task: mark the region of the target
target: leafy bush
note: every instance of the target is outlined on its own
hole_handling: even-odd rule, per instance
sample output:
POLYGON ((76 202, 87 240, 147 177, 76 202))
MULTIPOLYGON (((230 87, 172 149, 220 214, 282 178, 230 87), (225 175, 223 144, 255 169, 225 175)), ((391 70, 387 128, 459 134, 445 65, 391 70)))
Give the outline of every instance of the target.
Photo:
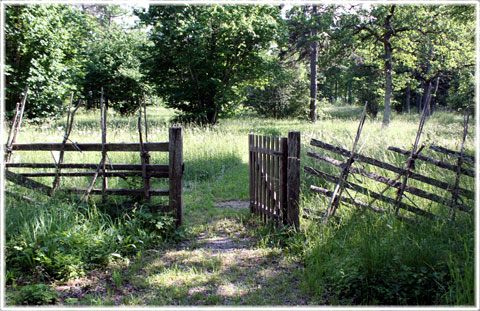
POLYGON ((367 113, 373 117, 376 117, 380 108, 382 101, 382 94, 384 94, 383 87, 380 85, 379 80, 380 79, 378 71, 373 67, 362 64, 353 66, 353 71, 357 77, 354 80, 354 88, 358 103, 363 107, 366 101, 368 102, 367 109, 367 113))
POLYGON ((253 88, 248 88, 247 98, 244 105, 251 108, 261 115, 274 118, 305 117, 308 113, 309 97, 308 80, 305 69, 298 66, 290 66, 277 62, 273 62, 270 70, 272 71, 270 80, 266 85, 253 88))
POLYGON ((126 255, 129 254, 134 254, 138 248, 142 248, 142 245, 148 245, 157 244, 172 236, 175 229, 175 219, 171 216, 156 212, 150 212, 147 208, 143 208, 141 207, 136 207, 130 212, 124 214, 122 218, 118 221, 118 226, 120 233, 117 237, 117 241, 116 242, 119 247, 119 252, 126 255))
POLYGON ((45 284, 36 284, 32 285, 27 285, 20 288, 16 295, 13 302, 17 305, 38 305, 51 304, 55 302, 58 297, 58 293, 54 291, 51 287, 45 284))
POLYGON ((359 91, 358 92, 358 96, 359 102, 362 106, 367 102, 368 102, 367 106, 367 110, 366 108, 368 114, 375 118, 377 116, 380 106, 380 100, 379 96, 374 93, 371 92, 367 89, 363 89, 359 91))
POLYGON ((81 47, 90 37, 91 26, 89 20, 88 14, 84 14, 80 9, 74 6, 62 5, 45 5, 16 5, 6 6, 5 13, 5 39, 6 45, 5 66, 6 84, 5 107, 8 117, 13 116, 16 103, 20 101, 26 86, 30 88, 25 109, 25 116, 39 121, 48 117, 56 117, 61 109, 63 101, 67 98, 69 91, 77 88, 75 78, 81 70, 80 61, 81 57, 80 53, 81 47))
POLYGON ((89 99, 87 106, 92 106, 94 100, 99 101, 102 86, 104 90, 104 97, 108 103, 108 106, 119 112, 123 115, 133 114, 139 107, 139 102, 142 97, 142 92, 147 90, 148 86, 143 80, 143 75, 140 70, 141 58, 145 57, 142 47, 147 44, 146 34, 141 31, 131 31, 126 33, 121 29, 112 27, 107 30, 97 34, 101 39, 93 42, 89 48, 85 62, 86 72, 85 76, 79 83, 83 89, 85 97, 89 99))

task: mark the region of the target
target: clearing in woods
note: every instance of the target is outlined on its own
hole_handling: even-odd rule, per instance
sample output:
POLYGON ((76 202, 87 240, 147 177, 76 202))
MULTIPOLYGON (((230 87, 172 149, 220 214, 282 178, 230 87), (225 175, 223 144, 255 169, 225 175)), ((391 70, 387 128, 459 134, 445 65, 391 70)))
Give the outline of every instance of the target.
POLYGON ((62 301, 75 300, 108 305, 213 305, 237 304, 244 305, 302 305, 311 303, 310 298, 300 290, 300 283, 302 268, 295 258, 285 257, 280 248, 265 246, 253 232, 252 219, 248 220, 249 202, 231 200, 216 203, 213 208, 217 217, 198 219, 186 219, 187 224, 195 222, 189 238, 184 242, 161 249, 147 251, 141 258, 127 265, 121 265, 100 273, 93 273, 88 277, 58 286, 57 290, 62 292, 62 301))
MULTIPOLYGON (((328 141, 333 145, 351 146, 362 108, 350 105, 343 110, 336 106, 324 108, 324 119, 314 124, 298 120, 273 120, 247 116, 223 120, 215 127, 184 126, 184 225, 182 242, 170 242, 159 248, 149 247, 128 258, 114 258, 113 263, 66 282, 56 281, 50 284, 61 294, 57 305, 231 305, 324 305, 332 302, 326 295, 316 299, 308 290, 303 263, 300 259, 308 249, 308 240, 284 243, 284 237, 262 225, 257 217, 251 217, 247 201, 249 197, 248 134, 283 137, 293 130, 301 132, 302 157, 301 167, 311 164, 305 154, 310 138, 328 141)), ((418 127, 418 115, 395 115, 388 129, 382 129, 380 119, 367 119, 363 135, 368 138, 364 151, 366 155, 401 165, 403 159, 385 151, 386 146, 393 145, 406 149, 410 148, 418 127)), ((437 112, 426 124, 425 133, 426 140, 434 138, 439 145, 456 150, 462 130, 463 115, 437 112)), ((98 117, 96 112, 85 112, 78 115, 71 141, 98 143, 98 117)), ((129 142, 138 140, 137 122, 125 117, 109 117, 109 142, 129 142)), ((19 133, 18 142, 37 142, 40 138, 52 143, 63 140, 57 127, 64 124, 61 120, 55 123, 39 126, 29 125, 19 133)), ((160 107, 151 107, 149 114, 149 141, 165 141, 168 136, 168 120, 173 112, 160 107)), ((314 182, 302 173, 300 208, 323 208, 322 202, 308 195, 307 187, 314 182)), ((129 163, 138 161, 138 154, 131 158, 117 153, 114 163, 129 163)), ((85 154, 72 153, 70 161, 77 161, 79 156, 83 162, 99 161, 85 154)), ((165 163, 168 158, 152 157, 152 163, 165 163)), ((474 146, 474 135, 469 135, 467 146, 474 146)), ((160 182, 152 187, 160 189, 166 185, 160 182)), ((24 218, 11 218, 23 224, 24 218)), ((302 226, 308 224, 302 219, 302 226)))

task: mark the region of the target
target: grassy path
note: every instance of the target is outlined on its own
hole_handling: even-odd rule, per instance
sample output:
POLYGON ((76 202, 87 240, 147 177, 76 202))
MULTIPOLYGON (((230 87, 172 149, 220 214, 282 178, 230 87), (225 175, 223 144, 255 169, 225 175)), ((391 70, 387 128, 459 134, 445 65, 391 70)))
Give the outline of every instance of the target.
MULTIPOLYGON (((303 268, 294 259, 285 257, 279 248, 263 247, 258 235, 253 234, 254 220, 248 217, 248 202, 238 201, 217 204, 218 216, 211 219, 203 219, 204 224, 194 226, 188 239, 178 244, 173 244, 163 249, 149 251, 134 262, 108 270, 100 274, 93 274, 79 282, 56 288, 63 291, 62 299, 65 304, 70 302, 91 304, 114 305, 304 305, 310 302, 308 296, 301 292, 299 282, 303 268), (224 218, 226 212, 230 215, 224 218)), ((200 219, 196 219, 196 223, 201 223, 200 219)))

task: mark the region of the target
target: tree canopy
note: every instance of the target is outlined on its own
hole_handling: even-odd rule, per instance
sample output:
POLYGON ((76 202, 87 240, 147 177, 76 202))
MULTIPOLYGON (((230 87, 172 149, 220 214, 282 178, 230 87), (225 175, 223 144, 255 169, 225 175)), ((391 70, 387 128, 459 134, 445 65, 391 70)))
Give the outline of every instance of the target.
POLYGON ((271 6, 238 6, 154 6, 140 16, 143 22, 153 26, 150 36, 153 43, 150 49, 151 58, 145 63, 151 81, 155 83, 159 94, 165 99, 168 106, 185 112, 195 120, 215 124, 221 115, 231 112, 239 98, 239 90, 244 85, 250 83, 261 76, 264 61, 261 53, 267 52, 278 35, 279 20, 279 9, 271 6))
POLYGON ((11 115, 26 86, 30 87, 27 117, 40 119, 60 113, 71 90, 88 101, 88 108, 94 108, 102 86, 109 106, 123 113, 132 113, 138 106, 138 100, 145 91, 181 113, 179 120, 213 123, 244 108, 275 117, 298 116, 315 120, 317 103, 363 104, 368 101, 372 116, 383 109, 383 124, 388 126, 391 108, 400 111, 419 111, 427 104, 431 114, 439 106, 454 108, 464 107, 474 92, 475 34, 474 5, 310 5, 289 7, 266 5, 206 5, 150 6, 146 9, 99 5, 51 5, 7 5, 5 18, 6 71, 6 116, 11 115), (133 19, 132 11, 141 21, 124 25, 118 21, 122 15, 133 19))

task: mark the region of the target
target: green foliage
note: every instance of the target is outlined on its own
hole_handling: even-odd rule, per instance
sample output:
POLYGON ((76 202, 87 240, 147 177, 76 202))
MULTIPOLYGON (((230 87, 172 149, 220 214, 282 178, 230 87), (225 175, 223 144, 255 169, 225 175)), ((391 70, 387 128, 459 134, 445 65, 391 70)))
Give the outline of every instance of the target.
POLYGON ((10 5, 6 7, 5 22, 5 30, 6 56, 5 60, 6 90, 5 110, 11 115, 15 108, 16 103, 20 101, 26 86, 30 87, 25 113, 28 118, 43 118, 53 116, 60 110, 66 94, 70 91, 76 89, 74 81, 77 76, 80 65, 79 55, 84 41, 90 28, 90 19, 78 9, 65 5, 10 5))
POLYGON ((138 30, 125 31, 112 25, 112 26, 104 30, 97 32, 95 40, 90 43, 87 51, 85 63, 85 77, 79 82, 83 89, 84 95, 88 100, 89 106, 92 107, 94 101, 99 101, 102 86, 104 90, 104 96, 109 106, 123 114, 130 114, 137 110, 142 99, 142 92, 148 91, 148 87, 144 82, 144 75, 140 72, 141 63, 145 55, 144 51, 147 44, 147 38, 145 32, 138 30))
POLYGON ((280 118, 303 117, 307 116, 308 112, 309 96, 306 70, 300 66, 296 65, 290 66, 277 60, 272 60, 270 67, 270 76, 265 85, 257 87, 251 87, 246 89, 247 93, 244 105, 251 108, 261 115, 278 119, 280 118))
MULTIPOLYGON (((385 70, 386 45, 391 44, 393 60, 393 91, 392 106, 401 111, 405 101, 406 83, 410 83, 412 96, 411 104, 413 108, 415 93, 426 99, 425 93, 430 82, 435 87, 436 78, 440 77, 439 89, 432 96, 436 104, 453 108, 465 106, 472 91, 473 84, 471 79, 474 71, 474 47, 473 43, 474 21, 471 6, 437 6, 415 5, 396 6, 389 20, 391 27, 385 27, 387 18, 390 14, 393 5, 376 5, 368 8, 360 6, 355 9, 340 6, 335 12, 336 20, 330 22, 330 30, 326 31, 328 40, 319 37, 319 42, 328 41, 328 52, 323 59, 327 65, 320 74, 319 89, 322 96, 329 98, 334 102, 339 96, 348 97, 348 103, 353 102, 348 94, 352 92, 357 101, 363 101, 366 93, 384 96, 386 91, 385 70), (377 71, 374 81, 366 81, 355 68, 360 65, 370 67, 377 71), (364 93, 363 88, 368 88, 364 93)), ((330 15, 326 9, 323 14, 330 15)))
POLYGON ((457 110, 466 108, 470 103, 474 107, 474 101, 475 96, 474 94, 475 78, 473 72, 459 72, 458 74, 454 74, 450 82, 450 86, 448 89, 448 94, 447 99, 450 107, 457 110))
POLYGON ((153 26, 150 37, 154 44, 150 51, 152 56, 145 65, 151 81, 165 100, 167 105, 195 118, 197 122, 215 124, 219 117, 227 115, 237 109, 240 92, 245 84, 252 83, 263 75, 263 62, 262 53, 271 47, 272 42, 276 39, 279 25, 279 9, 271 6, 241 6, 237 5, 213 6, 150 6, 149 11, 140 15, 143 22, 153 26))
MULTIPOLYGON (((330 303, 373 305, 436 305, 445 303, 444 297, 446 288, 451 288, 453 277, 448 267, 455 264, 450 262, 452 257, 462 258, 465 254, 462 248, 452 243, 452 234, 466 234, 460 239, 469 244, 466 248, 471 249, 471 224, 419 224, 412 226, 401 222, 392 217, 367 214, 363 216, 354 215, 346 216, 338 225, 332 224, 320 229, 316 238, 317 244, 307 253, 306 262, 305 284, 312 294, 331 297, 330 303)), ((473 303, 473 292, 467 290, 464 302, 473 303)), ((469 275, 467 271, 463 276, 469 275)))
POLYGON ((468 240, 457 236, 456 239, 463 240, 464 243, 461 257, 457 257, 451 254, 449 255, 449 259, 447 263, 448 266, 450 279, 448 283, 449 285, 446 290, 447 292, 444 297, 447 304, 456 305, 474 305, 475 281, 475 274, 473 260, 475 255, 471 247, 473 236, 468 240))
POLYGON ((17 305, 39 305, 50 304, 55 303, 59 295, 49 286, 45 284, 35 284, 31 285, 26 285, 20 288, 16 295, 13 302, 17 305))
POLYGON ((7 270, 17 275, 26 272, 28 277, 43 281, 60 280, 66 280, 83 276, 90 268, 106 265, 117 257, 133 255, 143 248, 158 245, 168 239, 178 238, 174 232, 174 218, 160 213, 152 213, 141 206, 137 207, 130 211, 123 211, 116 217, 103 212, 96 205, 88 206, 53 198, 49 205, 33 206, 21 205, 22 212, 11 206, 7 207, 8 227, 5 250, 7 270), (25 216, 34 221, 25 222, 25 216))
POLYGON ((381 93, 379 85, 378 80, 379 75, 377 70, 372 66, 360 65, 353 66, 352 70, 354 77, 353 85, 355 90, 354 93, 356 95, 359 105, 363 106, 368 101, 367 111, 371 116, 376 117, 379 110, 380 105, 382 102, 382 98, 380 94, 381 93))
MULTIPOLYGON (((66 260, 54 259, 62 266, 69 260, 76 266, 75 258, 81 258, 83 270, 87 275, 91 267, 104 267, 109 263, 125 263, 128 257, 134 272, 126 278, 120 274, 111 275, 113 283, 121 284, 127 279, 135 285, 147 283, 147 290, 135 291, 132 304, 138 303, 163 304, 183 302, 193 304, 203 301, 204 291, 193 297, 187 294, 194 285, 205 286, 215 294, 220 281, 233 282, 231 276, 238 274, 243 282, 253 271, 231 272, 214 255, 219 274, 201 270, 209 263, 201 258, 187 257, 199 265, 185 265, 189 281, 178 286, 171 284, 172 277, 179 281, 178 268, 146 264, 149 258, 155 261, 156 255, 150 253, 141 259, 137 252, 166 247, 162 243, 182 238, 182 234, 195 234, 208 228, 214 220, 249 215, 248 209, 214 207, 215 202, 230 200, 248 200, 248 134, 284 136, 292 129, 302 132, 301 165, 323 165, 305 154, 311 137, 347 148, 351 146, 361 110, 360 105, 330 106, 322 108, 328 117, 314 124, 307 122, 261 118, 250 114, 222 120, 215 126, 184 126, 184 206, 186 231, 159 231, 157 226, 164 215, 149 212, 147 206, 119 198, 110 204, 78 204, 70 197, 44 198, 7 182, 7 189, 30 196, 39 202, 34 204, 16 200, 9 196, 5 198, 5 243, 7 294, 27 282, 55 282, 55 271, 45 272, 51 264, 38 251, 52 259, 56 250, 66 260), (144 274, 135 272, 145 268, 153 273, 144 274), (153 275, 162 275, 163 280, 158 282, 153 275)), ((301 218, 302 233, 283 228, 278 232, 274 226, 255 229, 262 250, 272 251, 298 258, 305 269, 294 270, 295 280, 278 278, 278 274, 269 274, 267 280, 278 282, 283 291, 274 286, 267 297, 263 291, 252 290, 262 298, 247 301, 242 293, 235 302, 221 300, 223 304, 236 303, 269 304, 288 301, 285 293, 297 293, 299 283, 304 282, 307 300, 320 304, 375 303, 395 299, 402 303, 417 304, 415 295, 420 290, 432 295, 420 304, 435 300, 435 304, 471 305, 474 300, 474 223, 470 215, 458 214, 458 226, 424 219, 415 227, 384 215, 360 215, 360 211, 339 207, 341 217, 336 224, 328 224, 322 228, 316 226, 308 227, 309 221, 301 218), (372 295, 381 295, 386 298, 360 298, 350 288, 372 295), (398 286, 405 287, 405 292, 398 290, 398 286)), ((390 128, 383 129, 377 120, 365 122, 362 137, 369 137, 362 148, 362 154, 399 166, 403 165, 405 158, 385 151, 385 146, 393 145, 407 150, 411 145, 418 127, 419 115, 394 115, 390 128)), ((446 148, 456 149, 461 138, 463 119, 461 113, 439 112, 429 118, 425 125, 424 133, 446 148)), ((326 182, 302 173, 300 208, 325 209, 325 200, 310 193, 309 185, 328 186, 326 182)), ((110 119, 116 121, 111 137, 120 141, 136 139, 138 132, 134 117, 127 117, 114 113, 110 119)), ((44 137, 56 137, 61 120, 42 127, 26 124, 19 141, 41 142, 44 137)), ((98 115, 82 109, 77 116, 82 137, 90 142, 98 142, 98 115)), ((151 141, 162 141, 169 134, 164 122, 173 114, 160 107, 151 107, 149 111, 156 130, 148 134, 151 141)), ((447 175, 443 169, 433 170, 431 166, 418 163, 416 172, 453 184, 454 173, 447 175)), ((105 295, 91 294, 79 303, 102 305, 114 302, 105 295)), ((50 159, 50 153, 19 153, 14 154, 20 162, 36 162, 30 157, 50 159)), ((126 157, 120 153, 111 153, 112 163, 127 163, 138 160, 138 155, 126 157)), ((469 134, 465 146, 467 155, 475 154, 475 136, 469 134)), ((92 160, 87 154, 71 153, 73 162, 92 160)), ((226 231, 234 237, 241 233, 244 224, 232 220, 238 227, 226 231)), ((257 273, 247 286, 256 289, 255 280, 266 281, 264 274, 257 273)), ((462 187, 473 190, 476 182, 472 179, 462 179, 462 187)), ((82 187, 81 181, 66 179, 64 185, 82 187)), ((158 154, 151 163, 163 163, 168 157, 158 154)), ((159 178, 152 185, 160 189, 167 184, 159 178)), ((373 189, 380 186, 362 179, 364 186, 373 189)), ((439 189, 431 187, 424 190, 444 196, 439 189)), ((421 207, 428 205, 419 198, 414 203, 421 207)), ((272 267, 285 267, 283 262, 277 261, 272 267)), ((116 188, 116 180, 112 178, 109 185, 116 188)), ((338 169, 330 168, 329 173, 338 174, 338 169)), ((173 242, 167 247, 176 249, 178 244, 173 242)), ((110 290, 116 298, 115 288, 110 284, 110 290)), ((433 152, 425 148, 426 155, 431 156, 433 152)), ((234 262, 231 267, 243 269, 234 262)), ((473 201, 464 201, 474 208, 473 201)), ((269 261, 278 258, 261 257, 269 261)), ((475 132, 474 121, 471 133, 475 132)))
POLYGON ((156 212, 150 212, 147 207, 144 207, 136 205, 131 212, 124 214, 122 218, 118 223, 119 234, 117 242, 122 254, 135 254, 139 248, 141 249, 143 244, 151 245, 160 243, 169 238, 173 238, 175 229, 175 219, 171 216, 156 212))

